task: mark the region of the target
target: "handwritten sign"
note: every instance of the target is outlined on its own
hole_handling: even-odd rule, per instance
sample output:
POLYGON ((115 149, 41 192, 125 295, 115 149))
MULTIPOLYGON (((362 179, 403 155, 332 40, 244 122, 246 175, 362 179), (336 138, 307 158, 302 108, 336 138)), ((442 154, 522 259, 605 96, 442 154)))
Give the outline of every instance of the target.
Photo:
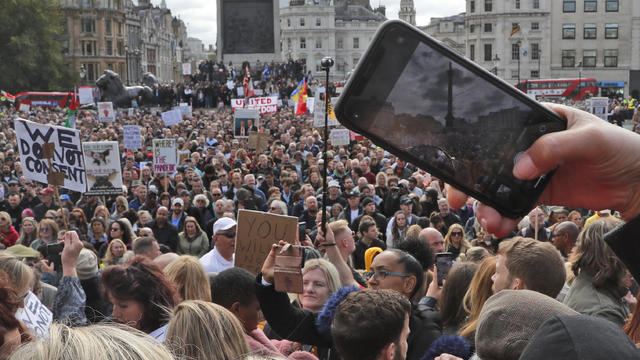
POLYGON ((270 134, 269 133, 250 131, 249 134, 248 145, 247 145, 249 149, 253 149, 260 153, 267 149, 269 145, 270 134))
POLYGON ((181 111, 180 109, 174 109, 162 113, 161 116, 165 126, 169 127, 180 123, 183 121, 181 111))
POLYGON ((260 273, 262 264, 269 253, 271 249, 271 245, 281 240, 294 244, 295 242, 298 230, 298 219, 293 217, 278 215, 256 211, 239 209, 235 253, 235 266, 246 269, 254 274, 260 273))
POLYGON ((603 120, 608 120, 608 110, 609 98, 603 97, 594 97, 587 100, 587 106, 590 112, 603 120))
POLYGON ((18 110, 21 112, 29 112, 30 108, 30 105, 25 103, 21 103, 18 110))
POLYGON ((119 195, 123 193, 122 186, 122 180, 118 141, 107 141, 105 142, 83 142, 83 148, 86 166, 87 182, 87 191, 84 195, 119 195))
POLYGON ((350 133, 348 129, 332 129, 330 133, 330 140, 332 145, 335 146, 349 145, 350 141, 350 133))
POLYGON ((102 122, 114 122, 116 118, 116 114, 113 107, 113 103, 111 102, 99 102, 98 105, 98 112, 99 120, 102 122))
POLYGON ((154 173, 172 173, 176 170, 177 162, 176 143, 175 139, 153 139, 153 167, 154 173))
POLYGON ((245 108, 245 99, 241 98, 237 99, 232 99, 231 102, 232 108, 237 109, 241 108, 254 109, 258 109, 260 114, 276 113, 278 108, 278 96, 270 96, 268 97, 260 97, 252 98, 248 99, 248 103, 245 108))
POLYGON ((123 141, 125 149, 141 149, 141 133, 139 125, 127 125, 123 127, 123 141))
POLYGON ((88 104, 93 103, 93 91, 92 87, 88 86, 80 86, 78 89, 79 99, 79 103, 82 104, 88 104))
POLYGON ((24 301, 25 307, 17 311, 15 315, 16 319, 20 320, 37 338, 47 338, 49 334, 49 329, 53 320, 53 314, 47 307, 42 304, 36 295, 31 292, 30 291, 24 301))
POLYGON ((249 109, 239 108, 235 109, 234 116, 234 136, 237 138, 248 138, 250 131, 258 131, 258 127, 259 111, 256 109, 249 109))
MULTIPOLYGON (((317 128, 320 127, 324 127, 325 115, 325 109, 326 105, 324 99, 324 93, 316 93, 315 99, 313 105, 314 105, 313 110, 314 119, 313 123, 313 127, 317 128)), ((336 117, 334 112, 330 112, 328 119, 328 126, 338 126, 339 124, 336 117)), ((331 101, 333 104, 333 99, 331 101)))
POLYGON ((84 193, 86 189, 86 179, 85 166, 81 143, 80 130, 50 125, 45 125, 18 118, 14 122, 16 134, 24 176, 28 179, 49 184, 47 176, 50 171, 48 162, 43 150, 44 143, 50 143, 54 144, 51 161, 52 173, 64 173, 64 181, 59 185, 67 189, 84 193))
POLYGON ((182 74, 185 75, 191 75, 191 63, 182 63, 182 74))

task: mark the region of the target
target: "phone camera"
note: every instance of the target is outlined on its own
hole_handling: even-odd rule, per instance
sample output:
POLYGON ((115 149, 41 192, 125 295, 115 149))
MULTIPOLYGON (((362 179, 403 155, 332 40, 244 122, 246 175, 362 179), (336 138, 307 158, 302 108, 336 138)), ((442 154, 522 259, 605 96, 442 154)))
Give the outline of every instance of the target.
POLYGON ((542 125, 539 125, 538 129, 539 133, 543 133, 543 134, 547 132, 548 129, 546 125, 544 124, 540 124, 542 125))

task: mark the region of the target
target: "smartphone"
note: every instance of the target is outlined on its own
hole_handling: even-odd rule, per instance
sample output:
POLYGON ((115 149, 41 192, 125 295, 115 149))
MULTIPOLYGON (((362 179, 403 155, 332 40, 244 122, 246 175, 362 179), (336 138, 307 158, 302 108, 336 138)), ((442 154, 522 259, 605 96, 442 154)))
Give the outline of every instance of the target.
POLYGON ((445 252, 441 253, 436 253, 436 266, 437 272, 438 286, 443 286, 443 280, 446 280, 448 274, 453 264, 453 254, 449 252, 445 252))
POLYGON ((298 239, 301 244, 305 239, 306 235, 306 224, 304 223, 299 223, 298 226, 298 232, 299 230, 298 239))
POLYGON ((519 155, 530 147, 536 139, 548 133, 566 129, 566 120, 478 65, 460 55, 416 28, 402 21, 389 20, 379 28, 366 52, 347 82, 335 108, 338 120, 346 127, 369 138, 376 144, 400 158, 413 164, 494 208, 507 217, 515 218, 525 215, 535 204, 537 199, 550 179, 551 172, 531 181, 518 180, 512 174, 513 166, 519 155))
POLYGON ((54 264, 54 270, 58 272, 62 270, 61 254, 64 248, 64 242, 57 242, 59 243, 47 244, 39 247, 38 250, 49 262, 54 264))

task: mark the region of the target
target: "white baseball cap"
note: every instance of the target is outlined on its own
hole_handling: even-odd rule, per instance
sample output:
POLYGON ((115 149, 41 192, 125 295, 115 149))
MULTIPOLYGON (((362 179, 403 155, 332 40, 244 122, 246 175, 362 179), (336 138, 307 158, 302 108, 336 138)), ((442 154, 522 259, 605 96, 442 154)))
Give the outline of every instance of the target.
POLYGON ((213 233, 214 235, 221 231, 227 230, 237 225, 236 221, 230 218, 226 217, 222 217, 215 222, 213 228, 213 233))

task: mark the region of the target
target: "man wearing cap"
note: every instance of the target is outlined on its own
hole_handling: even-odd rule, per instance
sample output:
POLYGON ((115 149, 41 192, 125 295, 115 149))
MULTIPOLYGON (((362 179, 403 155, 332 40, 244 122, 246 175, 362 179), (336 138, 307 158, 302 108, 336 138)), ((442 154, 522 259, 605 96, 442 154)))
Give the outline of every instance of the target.
POLYGON ((53 201, 54 191, 52 188, 48 187, 40 191, 40 197, 41 203, 37 205, 34 209, 35 218, 38 222, 43 219, 45 215, 48 210, 56 210, 60 207, 53 201))
POLYGON ((178 238, 178 231, 177 227, 172 224, 169 220, 169 212, 167 208, 163 206, 158 208, 156 215, 156 219, 148 225, 152 230, 159 244, 163 244, 169 247, 171 251, 175 252, 177 248, 178 238))
POLYGON ((344 208, 347 204, 346 201, 340 195, 340 186, 338 180, 332 180, 328 182, 328 187, 327 200, 323 199, 323 205, 325 208, 330 207, 337 203, 341 204, 344 208))
POLYGON ((358 230, 355 223, 355 219, 362 215, 363 211, 360 205, 360 193, 353 191, 347 195, 348 206, 344 208, 343 212, 339 215, 339 219, 343 219, 347 221, 351 230, 355 232, 358 230))
POLYGON ((172 200, 172 213, 170 218, 171 222, 178 230, 178 232, 184 231, 184 223, 186 216, 185 212, 183 210, 184 206, 184 202, 182 198, 177 197, 172 200))
POLYGON ((219 273, 234 266, 235 253, 235 245, 236 229, 237 223, 232 218, 222 217, 215 222, 213 228, 213 237, 212 237, 214 248, 199 259, 200 263, 204 268, 206 272, 219 273))

